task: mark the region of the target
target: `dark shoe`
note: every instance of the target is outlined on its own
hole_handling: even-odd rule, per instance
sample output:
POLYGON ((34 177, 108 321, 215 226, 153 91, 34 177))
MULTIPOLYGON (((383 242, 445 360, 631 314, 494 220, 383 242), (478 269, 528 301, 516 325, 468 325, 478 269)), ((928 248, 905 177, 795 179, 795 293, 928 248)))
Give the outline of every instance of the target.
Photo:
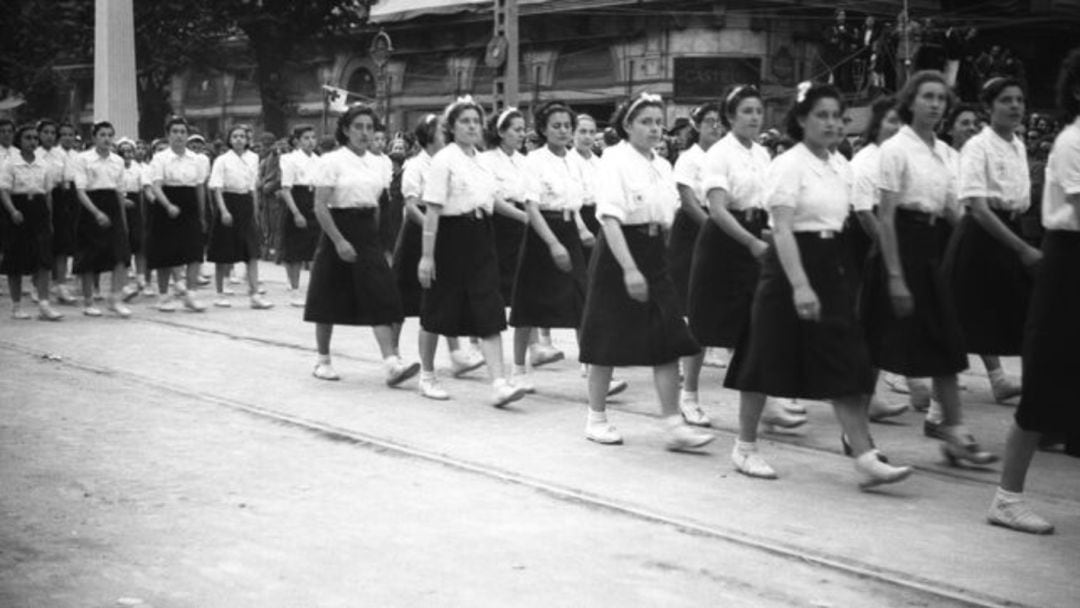
POLYGON ((934 422, 928 419, 924 421, 924 435, 929 438, 944 440, 948 439, 943 428, 943 423, 939 422, 934 422))
POLYGON ((971 434, 959 437, 947 432, 947 437, 942 445, 942 452, 951 466, 960 467, 966 465, 981 467, 997 462, 1000 458, 992 453, 982 450, 971 434))

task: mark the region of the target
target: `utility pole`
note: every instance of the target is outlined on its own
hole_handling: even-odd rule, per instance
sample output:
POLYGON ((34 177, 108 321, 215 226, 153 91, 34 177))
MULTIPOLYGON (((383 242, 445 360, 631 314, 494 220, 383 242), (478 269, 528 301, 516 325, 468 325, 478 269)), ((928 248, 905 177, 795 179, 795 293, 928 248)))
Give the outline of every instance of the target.
POLYGON ((493 12, 494 18, 494 26, 493 37, 488 46, 485 62, 490 67, 499 69, 493 83, 493 110, 497 112, 508 106, 517 107, 519 95, 519 43, 518 20, 518 0, 494 0, 493 12))

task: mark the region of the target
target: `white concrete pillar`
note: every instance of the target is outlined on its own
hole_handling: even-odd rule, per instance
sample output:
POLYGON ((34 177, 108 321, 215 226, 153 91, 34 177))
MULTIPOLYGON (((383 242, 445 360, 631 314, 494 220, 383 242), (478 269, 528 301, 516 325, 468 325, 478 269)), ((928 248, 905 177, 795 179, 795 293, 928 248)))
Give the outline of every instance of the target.
POLYGON ((109 120, 115 127, 117 137, 125 136, 135 138, 138 134, 138 111, 136 87, 136 74, 133 0, 95 0, 94 95, 94 121, 109 120))

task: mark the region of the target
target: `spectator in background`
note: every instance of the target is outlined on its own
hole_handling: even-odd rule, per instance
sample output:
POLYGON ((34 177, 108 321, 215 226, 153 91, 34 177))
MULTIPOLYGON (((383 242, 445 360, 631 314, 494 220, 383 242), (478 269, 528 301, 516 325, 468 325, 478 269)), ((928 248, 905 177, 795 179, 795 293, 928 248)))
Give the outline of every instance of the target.
POLYGON ((680 152, 689 148, 694 143, 692 139, 694 135, 694 131, 689 118, 681 117, 676 119, 672 128, 668 131, 666 139, 668 146, 668 153, 662 155, 673 163, 675 158, 680 152))
POLYGON ((403 220, 404 206, 404 199, 401 186, 403 169, 403 165, 407 156, 408 147, 403 137, 397 135, 390 143, 387 155, 392 165, 392 175, 390 187, 384 194, 380 201, 380 214, 379 225, 380 237, 384 245, 390 249, 389 253, 391 258, 403 220))
POLYGON ((281 204, 278 193, 281 187, 280 153, 276 144, 277 139, 273 133, 265 132, 259 136, 260 149, 258 153, 260 158, 258 176, 258 193, 263 203, 260 210, 259 228, 261 249, 261 258, 270 260, 276 252, 278 228, 280 224, 281 204))

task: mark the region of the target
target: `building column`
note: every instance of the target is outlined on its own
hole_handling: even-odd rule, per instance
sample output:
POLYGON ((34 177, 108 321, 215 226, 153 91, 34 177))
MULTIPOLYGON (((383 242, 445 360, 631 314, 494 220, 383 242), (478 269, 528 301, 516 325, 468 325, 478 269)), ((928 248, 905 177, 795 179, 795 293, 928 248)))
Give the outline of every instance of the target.
POLYGON ((94 94, 94 121, 108 120, 113 123, 117 136, 134 137, 138 135, 138 116, 133 8, 133 0, 95 0, 94 94))

